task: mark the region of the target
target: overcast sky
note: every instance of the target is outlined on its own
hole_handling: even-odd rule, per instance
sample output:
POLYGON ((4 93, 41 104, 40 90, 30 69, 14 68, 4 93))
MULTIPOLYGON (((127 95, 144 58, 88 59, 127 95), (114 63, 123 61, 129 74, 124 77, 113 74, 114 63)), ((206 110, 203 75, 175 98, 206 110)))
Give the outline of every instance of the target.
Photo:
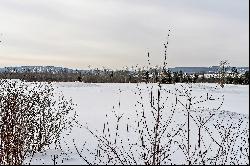
POLYGON ((74 68, 87 68, 89 64, 93 67, 102 67, 119 68, 138 64, 141 66, 147 64, 147 52, 151 53, 151 63, 154 65, 162 65, 164 51, 163 43, 167 41, 168 28, 171 30, 167 57, 168 67, 181 66, 208 66, 217 65, 219 61, 225 59, 229 60, 231 66, 249 66, 249 0, 0 0, 0 41, 0 67, 9 66, 32 65, 50 65, 74 68))

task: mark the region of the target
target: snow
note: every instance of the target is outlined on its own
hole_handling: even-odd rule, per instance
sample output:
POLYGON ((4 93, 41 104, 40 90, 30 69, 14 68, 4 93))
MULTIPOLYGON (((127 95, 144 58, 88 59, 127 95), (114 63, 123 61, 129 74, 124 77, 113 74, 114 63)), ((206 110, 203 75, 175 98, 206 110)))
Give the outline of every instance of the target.
MULTIPOLYGON (((77 104, 75 110, 79 116, 78 120, 82 126, 87 126, 92 130, 102 134, 103 124, 108 120, 115 128, 115 119, 113 111, 118 115, 123 115, 124 120, 121 121, 123 127, 127 124, 135 128, 132 120, 136 120, 135 110, 142 110, 141 105, 136 101, 142 101, 144 108, 148 115, 150 114, 150 90, 152 87, 154 96, 158 89, 157 84, 120 84, 116 83, 90 84, 78 82, 64 83, 54 83, 53 86, 57 87, 57 91, 62 91, 66 98, 72 98, 73 102, 77 104)), ((249 85, 227 85, 222 89, 216 84, 207 84, 181 84, 161 85, 163 90, 162 95, 163 98, 170 97, 166 102, 165 112, 164 115, 166 119, 169 115, 165 115, 171 108, 171 103, 175 103, 175 87, 184 91, 177 93, 183 93, 186 88, 192 90, 191 95, 197 99, 201 99, 209 93, 215 99, 204 104, 198 104, 192 107, 193 111, 200 109, 204 111, 193 112, 193 115, 201 115, 205 118, 210 116, 212 112, 215 114, 208 125, 212 131, 216 129, 214 125, 218 120, 221 126, 226 128, 231 127, 233 132, 236 132, 236 129, 242 131, 249 130, 249 85), (229 124, 233 124, 237 127, 234 128, 229 124), (220 107, 221 101, 224 104, 220 107), (238 124, 241 126, 237 128, 238 124), (215 110, 219 107, 219 110, 215 110)), ((86 145, 89 149, 94 151, 97 145, 95 138, 83 127, 76 125, 71 132, 65 131, 62 135, 61 142, 62 150, 55 150, 51 144, 51 148, 42 153, 38 153, 33 156, 26 159, 24 164, 54 164, 54 159, 57 164, 86 164, 77 153, 73 142, 80 149, 86 140, 86 145)), ((176 127, 186 120, 183 114, 183 108, 180 104, 175 106, 179 110, 173 117, 174 122, 169 127, 176 127)), ((185 156, 179 148, 171 157, 171 163, 178 164, 185 164, 185 156)), ((127 136, 136 141, 135 133, 120 132, 120 139, 127 139, 127 136)), ((233 147, 235 152, 243 145, 244 140, 248 139, 249 137, 237 141, 233 147)), ((191 144, 195 144, 197 139, 196 135, 195 124, 191 124, 194 132, 191 135, 191 144)), ((231 156, 235 156, 240 163, 249 162, 240 157, 240 153, 232 153, 231 156)), ((94 158, 84 149, 81 154, 91 161, 94 158)), ((221 141, 219 134, 213 131, 215 139, 219 142, 221 141)), ((211 141, 210 137, 204 133, 205 140, 211 141)), ((177 145, 172 145, 171 150, 177 149, 177 145)), ((184 103, 186 97, 179 97, 184 103)), ((144 164, 139 159, 137 163, 144 164)), ((238 137, 247 137, 243 134, 238 137)), ((179 140, 182 139, 178 137, 175 139, 179 140)), ((206 141, 202 148, 205 148, 206 141)), ((231 164, 228 158, 228 164, 231 164)))

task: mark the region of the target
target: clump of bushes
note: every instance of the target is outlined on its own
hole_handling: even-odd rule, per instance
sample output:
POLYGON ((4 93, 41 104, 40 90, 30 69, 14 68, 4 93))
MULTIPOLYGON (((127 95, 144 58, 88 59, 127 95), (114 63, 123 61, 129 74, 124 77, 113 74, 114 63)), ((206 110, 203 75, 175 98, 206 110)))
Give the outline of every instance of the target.
POLYGON ((55 90, 51 84, 47 83, 28 83, 14 80, 0 80, 0 164, 20 165, 28 154, 33 154, 36 152, 40 152, 53 143, 57 143, 63 130, 71 128, 76 118, 76 114, 70 115, 74 107, 72 100, 67 100, 61 93, 55 93, 55 90))

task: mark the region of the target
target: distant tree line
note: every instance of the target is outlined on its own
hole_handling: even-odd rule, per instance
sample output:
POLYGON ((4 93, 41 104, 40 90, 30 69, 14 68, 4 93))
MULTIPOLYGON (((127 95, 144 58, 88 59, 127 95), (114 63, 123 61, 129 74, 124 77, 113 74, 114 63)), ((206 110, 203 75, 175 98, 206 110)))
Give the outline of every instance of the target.
POLYGON ((37 73, 25 72, 23 73, 0 73, 0 79, 19 79, 23 81, 34 82, 72 82, 77 81, 77 77, 78 75, 74 73, 51 73, 47 72, 41 73, 37 73))
MULTIPOLYGON (((19 79, 24 81, 33 82, 74 82, 76 81, 90 83, 138 83, 142 82, 151 83, 155 83, 159 82, 164 84, 183 83, 218 83, 220 80, 220 74, 210 74, 210 75, 203 73, 195 73, 191 74, 185 73, 181 71, 175 72, 158 68, 151 68, 149 69, 139 69, 131 71, 127 69, 125 70, 116 70, 116 71, 105 69, 99 70, 101 69, 91 69, 84 73, 80 72, 71 73, 67 72, 56 73, 48 72, 35 73, 33 72, 26 72, 22 73, 6 72, 0 73, 0 79, 19 79)), ((242 84, 249 85, 249 71, 247 71, 243 74, 240 74, 234 66, 229 73, 223 74, 223 79, 224 83, 229 84, 242 84)))

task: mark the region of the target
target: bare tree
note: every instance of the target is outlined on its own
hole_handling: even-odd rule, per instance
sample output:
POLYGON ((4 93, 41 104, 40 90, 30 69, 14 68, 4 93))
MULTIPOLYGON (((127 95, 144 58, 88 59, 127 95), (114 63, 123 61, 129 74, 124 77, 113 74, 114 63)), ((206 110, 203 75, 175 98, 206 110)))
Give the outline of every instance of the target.
POLYGON ((226 73, 226 71, 229 64, 228 60, 222 60, 221 62, 220 60, 219 68, 220 66, 219 71, 219 76, 220 80, 219 83, 222 88, 223 88, 226 81, 225 79, 226 75, 225 77, 226 73))

